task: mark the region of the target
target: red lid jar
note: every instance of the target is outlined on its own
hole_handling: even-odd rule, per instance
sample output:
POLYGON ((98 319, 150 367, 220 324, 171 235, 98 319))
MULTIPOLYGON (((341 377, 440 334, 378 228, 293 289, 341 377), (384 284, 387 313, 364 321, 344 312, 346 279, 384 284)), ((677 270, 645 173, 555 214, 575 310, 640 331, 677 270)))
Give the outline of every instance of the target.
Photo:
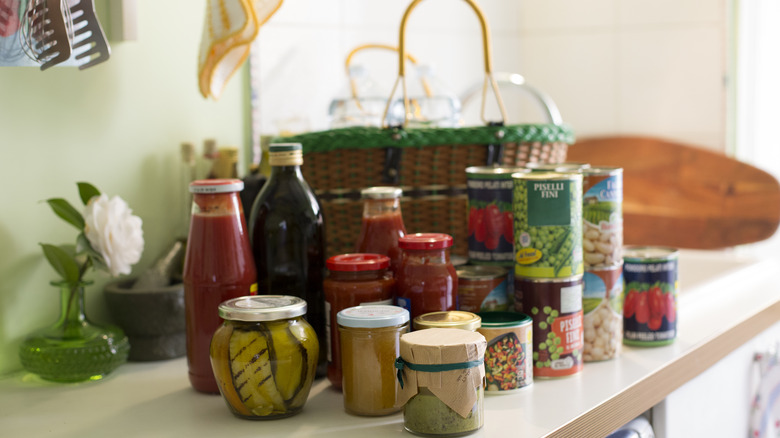
POLYGON ((405 236, 399 239, 399 247, 403 252, 402 264, 397 275, 397 290, 396 305, 408 309, 412 319, 422 314, 440 311, 457 310, 457 273, 450 259, 450 249, 453 244, 453 239, 450 235, 437 233, 418 233, 405 236))

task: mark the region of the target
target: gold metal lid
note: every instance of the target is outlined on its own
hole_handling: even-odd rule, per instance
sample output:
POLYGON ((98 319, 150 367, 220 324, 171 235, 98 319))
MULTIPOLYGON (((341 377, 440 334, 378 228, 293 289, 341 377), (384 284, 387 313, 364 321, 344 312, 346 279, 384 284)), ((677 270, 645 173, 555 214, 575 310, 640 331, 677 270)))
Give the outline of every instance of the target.
POLYGON ((434 312, 421 315, 415 318, 413 322, 413 329, 418 330, 432 328, 453 328, 474 331, 478 329, 481 325, 481 318, 477 315, 473 313, 464 311, 443 311, 439 312, 434 312))

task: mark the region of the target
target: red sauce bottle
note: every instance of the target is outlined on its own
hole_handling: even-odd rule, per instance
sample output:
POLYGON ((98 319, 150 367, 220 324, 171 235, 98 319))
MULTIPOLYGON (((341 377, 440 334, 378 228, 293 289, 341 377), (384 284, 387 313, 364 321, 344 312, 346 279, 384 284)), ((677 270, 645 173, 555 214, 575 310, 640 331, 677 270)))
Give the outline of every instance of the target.
POLYGON ((361 232, 356 247, 356 253, 371 253, 387 255, 391 262, 391 269, 395 275, 401 265, 402 253, 398 246, 398 239, 406 235, 400 204, 400 198, 402 194, 402 189, 397 187, 371 187, 361 191, 361 195, 364 200, 364 205, 361 232))
POLYGON ((410 311, 412 319, 426 313, 451 310, 457 310, 457 294, 458 280, 456 271, 450 259, 450 249, 453 243, 452 237, 446 234, 430 233, 419 233, 405 236, 399 239, 399 246, 403 252, 403 261, 396 278, 396 305, 403 307, 410 311))
POLYGON ((190 191, 193 195, 193 206, 183 274, 185 297, 187 358, 191 385, 198 391, 209 393, 220 393, 210 364, 209 349, 211 338, 222 322, 218 314, 218 305, 226 300, 256 293, 256 270, 249 242, 247 227, 239 194, 243 187, 243 181, 235 179, 194 180, 190 185, 190 191))
POLYGON ((338 312, 347 308, 362 305, 375 305, 379 304, 392 305, 395 291, 395 282, 392 273, 388 271, 390 260, 388 256, 377 254, 345 254, 331 257, 326 262, 326 266, 329 271, 328 277, 324 280, 323 285, 325 296, 327 356, 328 365, 327 374, 328 378, 334 387, 342 388, 342 376, 340 338, 336 324, 338 312))

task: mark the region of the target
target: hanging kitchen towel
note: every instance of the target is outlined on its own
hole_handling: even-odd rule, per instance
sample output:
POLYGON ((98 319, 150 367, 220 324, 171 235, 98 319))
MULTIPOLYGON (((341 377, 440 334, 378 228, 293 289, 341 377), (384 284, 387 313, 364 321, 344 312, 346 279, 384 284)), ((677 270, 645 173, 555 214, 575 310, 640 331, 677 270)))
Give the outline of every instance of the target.
POLYGON ((252 42, 257 35, 259 27, 267 21, 281 5, 282 0, 208 0, 199 57, 198 68, 199 86, 201 94, 205 97, 219 98, 230 77, 239 69, 249 54, 252 42))

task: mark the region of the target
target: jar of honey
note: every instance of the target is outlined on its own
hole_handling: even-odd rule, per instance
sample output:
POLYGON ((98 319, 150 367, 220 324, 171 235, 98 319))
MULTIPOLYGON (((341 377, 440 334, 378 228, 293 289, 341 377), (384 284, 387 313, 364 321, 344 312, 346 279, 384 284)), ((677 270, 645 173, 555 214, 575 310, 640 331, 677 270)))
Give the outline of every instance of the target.
POLYGON ((345 309, 338 313, 337 318, 340 336, 343 380, 344 405, 347 412, 355 415, 374 416, 388 415, 399 411, 400 407, 397 403, 397 393, 399 389, 396 380, 395 360, 399 355, 400 336, 409 331, 409 311, 399 307, 386 305, 358 306, 345 309))
POLYGON ((327 376, 332 385, 337 388, 342 388, 342 371, 340 353, 339 333, 332 325, 339 311, 347 308, 362 305, 392 305, 395 289, 395 281, 389 269, 390 265, 390 258, 384 255, 374 254, 344 254, 331 257, 325 262, 329 272, 323 283, 323 288, 325 293, 327 358, 328 364, 327 376))

